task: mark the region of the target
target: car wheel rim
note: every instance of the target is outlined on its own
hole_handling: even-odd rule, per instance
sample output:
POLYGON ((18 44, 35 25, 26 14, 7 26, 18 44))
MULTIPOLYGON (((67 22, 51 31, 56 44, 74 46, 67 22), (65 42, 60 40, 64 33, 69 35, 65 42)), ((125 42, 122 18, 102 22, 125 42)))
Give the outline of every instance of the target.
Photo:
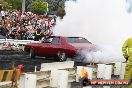
POLYGON ((60 61, 66 60, 65 59, 65 53, 60 53, 59 58, 60 56, 60 61))

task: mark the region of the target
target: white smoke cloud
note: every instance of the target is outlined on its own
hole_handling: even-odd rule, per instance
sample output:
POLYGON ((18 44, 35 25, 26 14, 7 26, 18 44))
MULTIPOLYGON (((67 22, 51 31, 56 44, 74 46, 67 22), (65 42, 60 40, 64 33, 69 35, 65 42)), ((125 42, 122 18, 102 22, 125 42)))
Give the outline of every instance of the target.
MULTIPOLYGON (((59 21, 61 22, 55 27, 54 32, 56 35, 71 36, 81 36, 86 38, 93 43, 102 47, 102 51, 100 52, 95 52, 97 53, 93 56, 97 55, 96 57, 104 58, 104 63, 105 62, 109 60, 109 62, 116 61, 121 61, 123 57, 122 58, 122 53, 121 49, 122 45, 127 38, 132 36, 132 14, 126 12, 126 0, 77 0, 77 2, 74 2, 70 1, 66 2, 66 6, 65 11, 66 9, 66 15, 63 20, 59 21)), ((88 56, 90 54, 84 54, 88 56)))
POLYGON ((120 62, 124 61, 121 59, 119 54, 117 53, 119 52, 114 51, 113 53, 113 47, 111 46, 102 46, 104 47, 100 46, 100 50, 96 52, 89 52, 91 53, 83 51, 82 54, 85 58, 83 61, 84 62, 91 63, 89 62, 96 63, 110 63, 120 62))

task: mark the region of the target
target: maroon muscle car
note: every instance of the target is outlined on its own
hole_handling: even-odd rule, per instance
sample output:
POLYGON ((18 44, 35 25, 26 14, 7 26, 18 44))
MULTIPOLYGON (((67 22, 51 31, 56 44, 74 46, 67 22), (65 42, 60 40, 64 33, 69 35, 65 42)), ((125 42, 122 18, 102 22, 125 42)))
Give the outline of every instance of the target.
POLYGON ((67 37, 57 36, 53 36, 49 38, 48 41, 42 42, 44 43, 30 43, 25 45, 25 49, 24 49, 25 51, 30 53, 30 57, 33 58, 35 58, 35 56, 48 57, 54 57, 56 60, 61 61, 66 61, 67 58, 71 58, 76 56, 78 54, 78 50, 87 49, 89 51, 95 51, 96 47, 95 45, 90 42, 86 39, 82 37, 67 37))

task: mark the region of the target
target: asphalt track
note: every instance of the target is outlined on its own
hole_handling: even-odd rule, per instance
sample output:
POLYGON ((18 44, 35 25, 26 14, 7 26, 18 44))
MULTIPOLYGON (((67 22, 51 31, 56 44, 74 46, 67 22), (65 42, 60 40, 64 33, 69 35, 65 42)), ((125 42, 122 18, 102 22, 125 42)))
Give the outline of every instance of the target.
POLYGON ((17 51, 5 50, 1 50, 0 53, 0 70, 9 70, 13 68, 11 67, 16 67, 21 64, 24 66, 24 72, 30 72, 34 71, 35 67, 36 66, 37 66, 37 70, 40 70, 40 67, 41 63, 50 63, 56 61, 54 59, 50 58, 46 59, 48 58, 42 58, 38 57, 34 59, 32 59, 30 58, 28 53, 21 51, 17 51))
MULTIPOLYGON (((0 70, 9 70, 13 68, 14 67, 16 67, 21 64, 24 66, 24 72, 33 72, 35 70, 35 66, 37 66, 37 71, 41 70, 40 69, 41 63, 50 63, 55 62, 57 61, 52 58, 48 58, 36 57, 35 59, 31 59, 29 56, 29 53, 23 52, 25 51, 20 51, 6 50, 0 50, 0 70)), ((86 64, 82 63, 79 63, 75 62, 75 66, 82 65, 84 66, 86 64)))

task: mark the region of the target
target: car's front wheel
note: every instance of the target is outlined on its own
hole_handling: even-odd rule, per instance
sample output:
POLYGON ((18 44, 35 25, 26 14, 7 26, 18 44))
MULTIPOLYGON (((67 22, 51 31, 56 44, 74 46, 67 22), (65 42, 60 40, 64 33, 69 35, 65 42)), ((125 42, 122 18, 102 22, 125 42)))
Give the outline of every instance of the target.
POLYGON ((61 61, 62 62, 67 60, 66 53, 64 52, 58 52, 57 55, 56 59, 58 60, 56 61, 61 61))
POLYGON ((35 58, 35 54, 34 49, 31 48, 30 51, 30 58, 33 59, 35 58))

